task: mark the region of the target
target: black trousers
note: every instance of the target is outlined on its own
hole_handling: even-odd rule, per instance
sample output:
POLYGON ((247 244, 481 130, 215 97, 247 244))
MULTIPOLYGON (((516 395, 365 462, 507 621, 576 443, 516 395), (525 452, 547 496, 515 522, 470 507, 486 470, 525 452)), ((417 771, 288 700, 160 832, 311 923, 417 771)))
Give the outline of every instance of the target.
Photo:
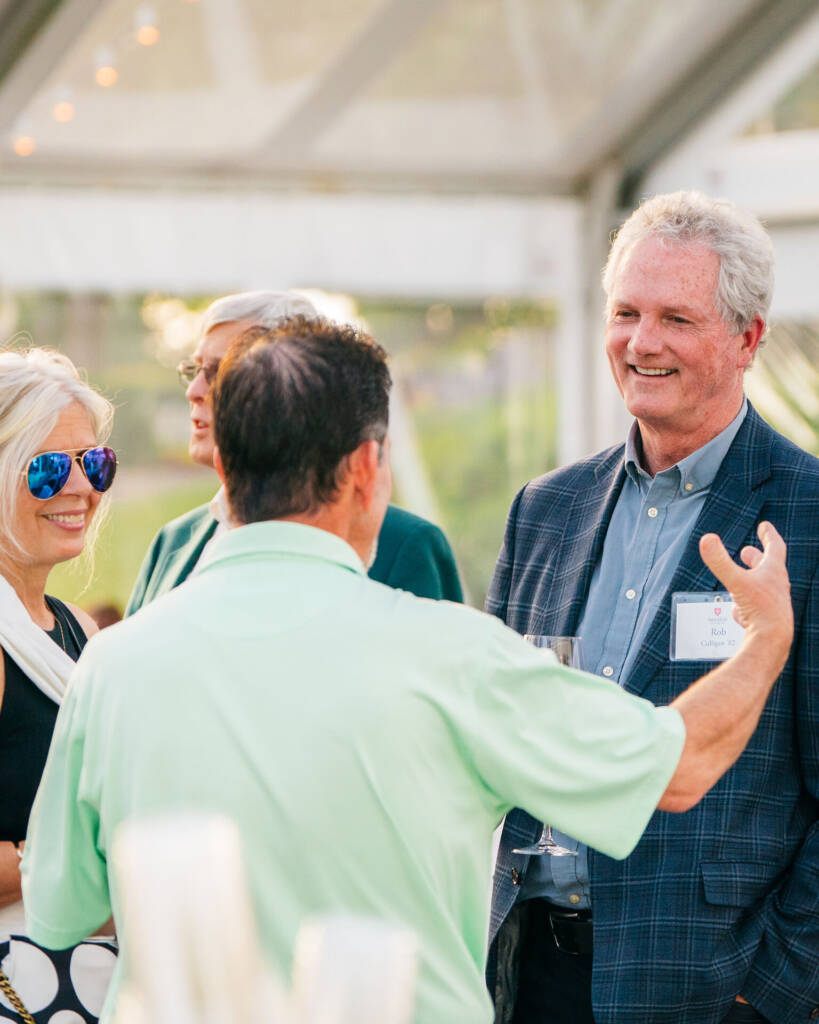
POLYGON ((729 1012, 723 1019, 722 1024, 767 1024, 767 1020, 750 1005, 745 1003, 735 1002, 729 1012))
POLYGON ((592 956, 567 954, 557 948, 550 928, 545 901, 532 899, 529 906, 525 928, 521 943, 518 992, 512 1024, 594 1024, 591 1003, 591 986, 592 956))
MULTIPOLYGON (((531 900, 527 909, 527 916, 522 937, 519 970, 519 984, 512 1024, 594 1024, 591 1001, 592 955, 571 955, 558 949, 551 934, 545 901, 531 900)), ((766 1024, 766 1019, 750 1005, 735 1002, 721 1024, 766 1024)))

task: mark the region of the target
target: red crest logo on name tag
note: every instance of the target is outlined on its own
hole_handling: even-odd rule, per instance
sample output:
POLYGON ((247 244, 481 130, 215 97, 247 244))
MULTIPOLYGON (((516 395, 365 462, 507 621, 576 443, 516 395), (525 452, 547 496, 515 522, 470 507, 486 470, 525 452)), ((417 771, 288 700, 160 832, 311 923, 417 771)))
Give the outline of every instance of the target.
POLYGON ((722 610, 720 606, 715 606, 714 611, 715 616, 719 616, 721 614, 721 610, 722 610))

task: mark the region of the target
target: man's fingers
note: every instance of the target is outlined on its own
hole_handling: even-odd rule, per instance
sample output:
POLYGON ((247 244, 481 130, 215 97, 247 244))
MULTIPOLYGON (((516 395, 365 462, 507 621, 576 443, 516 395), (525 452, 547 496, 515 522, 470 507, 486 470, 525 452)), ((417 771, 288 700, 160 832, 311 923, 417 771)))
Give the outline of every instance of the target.
POLYGON ((751 568, 753 568, 760 563, 764 556, 762 551, 757 548, 746 546, 741 550, 740 557, 744 564, 751 568))
POLYGON ((699 542, 700 553, 705 564, 729 592, 740 579, 744 571, 733 562, 718 535, 712 533, 703 535, 699 542))
MULTIPOLYGON (((717 534, 706 534, 700 540, 700 553, 707 566, 727 589, 732 590, 731 581, 739 582, 744 571, 733 562, 717 534)), ((771 522, 763 521, 757 526, 757 533, 762 544, 763 551, 747 545, 741 550, 740 557, 744 564, 753 570, 764 561, 773 562, 781 561, 784 566, 787 548, 783 539, 771 522)))
POLYGON ((757 528, 757 533, 763 546, 763 550, 766 555, 772 555, 784 561, 787 548, 785 543, 778 531, 770 522, 762 521, 757 528))
POLYGON ((734 562, 717 534, 706 534, 699 540, 700 552, 705 564, 731 594, 735 603, 734 616, 737 622, 746 629, 775 631, 777 622, 792 633, 792 619, 786 563, 787 547, 777 530, 768 522, 761 522, 757 529, 763 551, 746 544, 739 557, 750 568, 744 569, 734 562))

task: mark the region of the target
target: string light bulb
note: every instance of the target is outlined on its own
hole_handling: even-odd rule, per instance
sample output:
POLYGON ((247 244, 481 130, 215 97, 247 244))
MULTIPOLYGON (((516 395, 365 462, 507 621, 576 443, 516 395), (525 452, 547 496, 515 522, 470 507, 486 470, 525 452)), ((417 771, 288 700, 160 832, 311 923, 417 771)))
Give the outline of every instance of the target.
POLYGON ((153 45, 159 40, 159 29, 155 26, 147 25, 139 28, 137 32, 137 41, 142 45, 148 47, 153 45))
POLYGON ((146 47, 155 45, 159 38, 159 30, 156 23, 157 21, 156 15, 152 7, 147 4, 143 4, 137 10, 135 15, 136 33, 136 37, 139 44, 146 47))
POLYGON ((63 124, 70 122, 74 118, 76 111, 73 103, 67 100, 63 100, 56 103, 52 109, 52 115, 57 122, 63 124))
POLYGON ((95 79, 98 85, 103 88, 109 88, 116 84, 118 77, 118 73, 115 67, 111 65, 103 65, 96 70, 95 79))
POLYGON ((32 154, 36 148, 36 144, 34 138, 29 135, 21 134, 14 139, 13 148, 16 154, 21 157, 26 157, 32 154))
POLYGON ((97 52, 95 56, 95 79, 98 85, 102 88, 109 88, 116 84, 118 80, 118 72, 115 65, 115 60, 113 52, 108 47, 101 47, 97 52))
POLYGON ((76 112, 73 95, 68 85, 62 84, 55 90, 52 100, 51 112, 54 120, 60 124, 66 124, 74 119, 76 112))

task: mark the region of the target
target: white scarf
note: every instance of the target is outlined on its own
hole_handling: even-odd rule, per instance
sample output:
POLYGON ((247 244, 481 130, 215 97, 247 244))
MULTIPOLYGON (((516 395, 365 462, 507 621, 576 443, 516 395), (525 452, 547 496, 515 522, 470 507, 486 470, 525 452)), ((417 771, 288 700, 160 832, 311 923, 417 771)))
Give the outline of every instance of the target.
POLYGON ((13 588, 4 577, 0 576, 0 645, 33 683, 47 696, 59 705, 64 697, 69 677, 75 666, 74 662, 31 618, 13 588))

